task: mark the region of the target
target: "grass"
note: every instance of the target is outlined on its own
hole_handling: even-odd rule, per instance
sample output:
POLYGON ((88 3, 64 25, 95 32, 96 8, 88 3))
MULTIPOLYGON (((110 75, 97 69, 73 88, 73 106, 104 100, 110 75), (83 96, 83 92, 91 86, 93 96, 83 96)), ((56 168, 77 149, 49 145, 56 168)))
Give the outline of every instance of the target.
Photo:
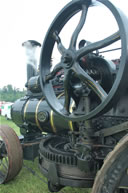
MULTIPOLYGON (((0 185, 0 193, 49 193, 47 185, 42 181, 35 175, 34 175, 23 166, 18 176, 17 176, 11 181, 6 184, 4 184, 0 185)), ((24 159, 24 165, 25 165, 30 168, 32 168, 33 172, 34 170, 38 176, 44 180, 47 181, 47 179, 45 179, 41 173, 38 168, 38 161, 36 158, 34 162, 30 161, 25 161, 24 159)), ((87 189, 82 189, 69 187, 65 187, 58 193, 88 193, 91 192, 87 189)), ((20 132, 18 127, 10 120, 6 120, 4 117, 0 116, 0 124, 9 125, 10 127, 14 129, 18 136, 19 134, 20 136, 20 132)))

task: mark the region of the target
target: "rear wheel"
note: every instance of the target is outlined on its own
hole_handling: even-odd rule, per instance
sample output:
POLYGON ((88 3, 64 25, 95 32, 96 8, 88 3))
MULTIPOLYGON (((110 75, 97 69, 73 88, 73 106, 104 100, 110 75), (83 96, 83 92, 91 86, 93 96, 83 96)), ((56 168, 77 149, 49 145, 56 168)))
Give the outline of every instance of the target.
POLYGON ((19 140, 13 129, 6 125, 1 125, 0 128, 0 184, 5 183, 9 181, 15 177, 16 176, 17 176, 22 167, 22 160, 23 162, 22 153, 22 148, 19 140))
POLYGON ((124 181, 126 182, 125 185, 123 185, 121 184, 124 177, 125 175, 126 179, 128 179, 127 168, 128 170, 128 135, 126 135, 116 146, 114 150, 108 155, 102 167, 98 173, 95 180, 92 191, 91 193, 128 193, 128 187, 127 180, 124 181))

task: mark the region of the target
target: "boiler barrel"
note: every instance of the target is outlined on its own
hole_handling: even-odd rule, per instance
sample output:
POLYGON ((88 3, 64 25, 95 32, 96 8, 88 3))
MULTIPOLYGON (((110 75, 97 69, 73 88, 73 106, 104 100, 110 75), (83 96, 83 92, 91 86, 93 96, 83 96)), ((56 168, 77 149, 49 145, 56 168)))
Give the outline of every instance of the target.
MULTIPOLYGON (((12 106, 12 110, 11 112, 12 116, 12 120, 20 127, 21 127, 25 124, 24 123, 29 125, 30 127, 31 125, 38 128, 42 131, 49 133, 66 133, 69 131, 73 131, 74 129, 74 125, 71 121, 67 121, 61 118, 51 110, 47 103, 44 99, 44 97, 40 98, 41 99, 35 98, 26 98, 26 97, 16 101, 12 106)), ((58 100, 61 100, 62 104, 64 101, 63 96, 58 100)))

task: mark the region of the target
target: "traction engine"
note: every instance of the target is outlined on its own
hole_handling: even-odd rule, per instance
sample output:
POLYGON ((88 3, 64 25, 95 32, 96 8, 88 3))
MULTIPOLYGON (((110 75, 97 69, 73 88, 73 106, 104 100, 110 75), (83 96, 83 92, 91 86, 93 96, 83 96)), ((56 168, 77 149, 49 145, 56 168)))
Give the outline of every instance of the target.
MULTIPOLYGON (((19 172, 22 166, 22 159, 34 160, 38 155, 40 172, 48 179, 48 187, 51 192, 57 192, 62 188, 66 186, 85 188, 92 188, 92 193, 123 193, 128 192, 128 134, 128 86, 127 82, 128 72, 128 20, 121 10, 116 7, 108 0, 98 0, 94 1, 88 0, 72 0, 59 12, 51 24, 46 35, 41 49, 39 70, 34 65, 35 60, 33 55, 33 60, 28 60, 27 69, 27 92, 26 96, 16 101, 12 106, 11 115, 14 122, 20 129, 22 137, 18 138, 12 129, 5 125, 0 127, 0 183, 6 183, 15 177, 19 172), (95 7, 99 10, 104 7, 109 12, 116 22, 116 31, 102 39, 94 42, 86 39, 86 33, 88 14, 92 14, 95 7), (77 15, 81 17, 75 29, 71 35, 67 49, 64 44, 62 36, 63 28, 77 15), (121 51, 117 61, 108 59, 103 54, 107 52, 112 56, 114 51, 121 51), (54 65, 52 61, 54 50, 55 48, 60 55, 59 62, 54 65), (84 37, 80 39, 79 37, 85 26, 84 37), (120 45, 120 47, 115 49, 112 45, 120 45)), ((29 44, 24 42, 23 46, 35 48, 41 44, 32 40, 28 40, 29 44)), ((92 31, 96 36, 96 24, 92 31)), ((93 26, 90 21, 89 25, 93 26)), ((104 35, 108 34, 104 32, 104 35)))

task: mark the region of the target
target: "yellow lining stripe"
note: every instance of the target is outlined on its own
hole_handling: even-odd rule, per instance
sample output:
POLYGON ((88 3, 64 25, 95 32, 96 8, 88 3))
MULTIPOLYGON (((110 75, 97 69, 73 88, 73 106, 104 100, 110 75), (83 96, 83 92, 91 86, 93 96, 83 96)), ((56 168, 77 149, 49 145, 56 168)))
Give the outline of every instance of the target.
MULTIPOLYGON (((53 110, 51 110, 50 115, 50 123, 54 133, 56 133, 56 131, 57 131, 55 126, 54 123, 53 112, 54 114, 53 110)), ((69 128, 72 132, 74 130, 72 121, 70 121, 68 122, 69 128)), ((72 112, 72 108, 74 105, 74 103, 75 105, 74 100, 70 108, 70 112, 72 112)), ((64 95, 64 92, 60 94, 57 98, 59 99, 60 97, 64 95)))
POLYGON ((35 116, 36 125, 37 125, 40 130, 43 130, 42 127, 41 127, 37 117, 38 109, 41 102, 43 101, 44 97, 42 97, 38 103, 36 107, 35 116))
POLYGON ((26 117, 26 113, 28 105, 30 101, 31 100, 28 100, 25 105, 24 110, 24 121, 26 117))
MULTIPOLYGON (((69 121, 69 127, 72 132, 74 130, 72 121, 69 121)), ((73 101, 70 108, 70 112, 72 113, 73 109, 72 109, 75 103, 74 101, 73 101)))
POLYGON ((74 130, 72 121, 69 121, 69 125, 70 131, 73 131, 74 130))
POLYGON ((53 132, 56 133, 56 128, 54 124, 53 115, 53 110, 51 110, 50 115, 50 122, 53 132))
MULTIPOLYGON (((89 79, 88 82, 90 86, 92 89, 96 87, 104 98, 106 97, 105 96, 98 88, 97 85, 94 85, 89 79), (93 86, 92 86, 93 85, 93 86), (94 87, 93 87, 94 86, 94 87)), ((100 96, 98 95, 100 97, 100 96)))
MULTIPOLYGON (((56 133, 56 131, 57 131, 55 126, 54 124, 54 120, 53 116, 54 118, 53 113, 54 113, 53 110, 51 110, 50 115, 50 123, 54 133, 56 133)), ((57 97, 58 99, 65 94, 63 93, 65 92, 62 93, 57 97)))

